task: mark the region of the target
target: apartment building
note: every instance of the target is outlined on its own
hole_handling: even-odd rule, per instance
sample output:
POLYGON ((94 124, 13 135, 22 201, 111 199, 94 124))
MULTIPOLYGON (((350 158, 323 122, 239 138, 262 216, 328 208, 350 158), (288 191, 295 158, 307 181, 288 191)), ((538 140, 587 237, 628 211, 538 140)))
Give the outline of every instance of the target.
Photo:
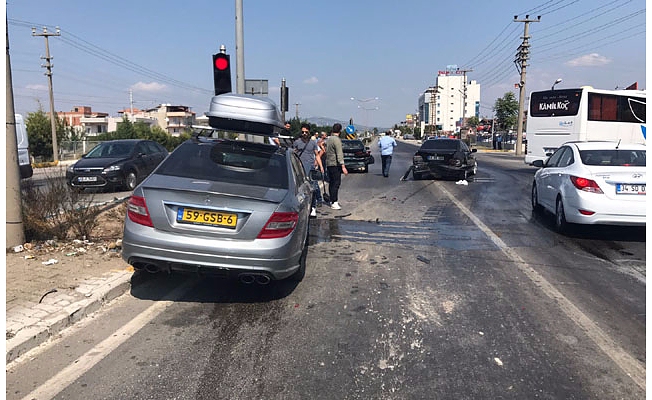
POLYGON ((425 90, 420 96, 418 100, 419 115, 421 116, 421 133, 427 132, 426 126, 434 126, 436 130, 445 133, 459 132, 460 128, 464 126, 465 120, 473 116, 479 117, 480 111, 480 85, 474 80, 467 81, 465 86, 465 73, 455 66, 450 66, 443 70, 438 71, 435 85, 425 90))
POLYGON ((66 124, 74 129, 78 133, 87 136, 96 136, 102 133, 108 132, 109 118, 109 114, 101 112, 93 112, 91 106, 76 106, 69 112, 57 112, 57 117, 64 120, 66 124))

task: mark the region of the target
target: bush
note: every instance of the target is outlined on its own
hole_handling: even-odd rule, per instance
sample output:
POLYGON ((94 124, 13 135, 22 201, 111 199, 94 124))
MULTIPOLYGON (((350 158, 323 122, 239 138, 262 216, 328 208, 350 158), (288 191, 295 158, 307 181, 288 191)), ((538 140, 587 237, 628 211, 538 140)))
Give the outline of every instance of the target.
POLYGON ((25 231, 26 241, 56 239, 65 240, 71 235, 75 238, 83 238, 90 239, 92 230, 98 225, 97 216, 100 212, 99 207, 93 205, 94 195, 84 195, 77 189, 70 187, 66 182, 64 169, 60 168, 54 172, 46 174, 44 186, 36 186, 33 179, 21 181, 23 223, 25 231))

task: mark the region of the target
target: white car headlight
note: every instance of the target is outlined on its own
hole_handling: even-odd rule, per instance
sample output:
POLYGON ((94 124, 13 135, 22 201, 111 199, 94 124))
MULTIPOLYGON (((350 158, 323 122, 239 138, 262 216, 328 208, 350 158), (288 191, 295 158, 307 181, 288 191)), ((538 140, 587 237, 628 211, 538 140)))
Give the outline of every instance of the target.
POLYGON ((103 170, 104 173, 120 170, 121 168, 121 166, 119 165, 113 165, 108 167, 103 170))
POLYGON ((68 166, 67 171, 68 172, 73 173, 74 171, 75 164, 72 164, 68 166))

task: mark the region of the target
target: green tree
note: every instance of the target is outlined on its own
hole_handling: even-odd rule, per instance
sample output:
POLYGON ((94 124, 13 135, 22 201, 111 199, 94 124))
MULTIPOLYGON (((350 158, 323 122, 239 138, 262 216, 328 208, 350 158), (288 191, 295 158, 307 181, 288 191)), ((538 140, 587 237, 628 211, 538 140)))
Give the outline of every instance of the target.
POLYGON ((506 92, 503 97, 496 100, 493 110, 494 110, 497 121, 498 127, 501 130, 505 130, 514 129, 517 123, 518 117, 518 102, 512 92, 506 92))
POLYGON ((479 118, 477 116, 473 116, 468 118, 467 117, 466 124, 467 122, 467 126, 474 128, 474 129, 478 127, 476 126, 479 126, 480 122, 479 118))
MULTIPOLYGON (((29 147, 30 153, 35 157, 40 157, 46 160, 53 160, 53 151, 52 140, 51 121, 48 115, 39 107, 38 111, 28 114, 25 120, 30 146, 29 147)), ((66 124, 62 119, 57 118, 55 122, 57 143, 61 143, 69 134, 66 124)))

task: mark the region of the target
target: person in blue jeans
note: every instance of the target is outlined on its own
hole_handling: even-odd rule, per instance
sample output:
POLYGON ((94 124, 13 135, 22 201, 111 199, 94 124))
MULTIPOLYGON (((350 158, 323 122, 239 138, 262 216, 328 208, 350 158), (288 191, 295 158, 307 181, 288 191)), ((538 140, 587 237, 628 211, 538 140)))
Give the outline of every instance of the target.
POLYGON ((383 133, 383 135, 379 140, 379 146, 381 150, 382 168, 382 172, 384 177, 388 177, 392 158, 393 150, 397 144, 394 138, 387 133, 383 133))
MULTIPOLYGON (((306 123, 301 125, 301 134, 300 138, 296 139, 293 144, 294 151, 297 153, 307 176, 312 177, 313 175, 312 171, 315 170, 320 171, 322 174, 324 170, 320 158, 318 158, 319 152, 319 148, 316 140, 311 139, 310 130, 310 125, 306 123)), ((316 217, 317 215, 316 211, 317 195, 313 195, 311 205, 310 217, 316 217)), ((317 180, 312 180, 313 191, 318 191, 319 189, 317 180)))

